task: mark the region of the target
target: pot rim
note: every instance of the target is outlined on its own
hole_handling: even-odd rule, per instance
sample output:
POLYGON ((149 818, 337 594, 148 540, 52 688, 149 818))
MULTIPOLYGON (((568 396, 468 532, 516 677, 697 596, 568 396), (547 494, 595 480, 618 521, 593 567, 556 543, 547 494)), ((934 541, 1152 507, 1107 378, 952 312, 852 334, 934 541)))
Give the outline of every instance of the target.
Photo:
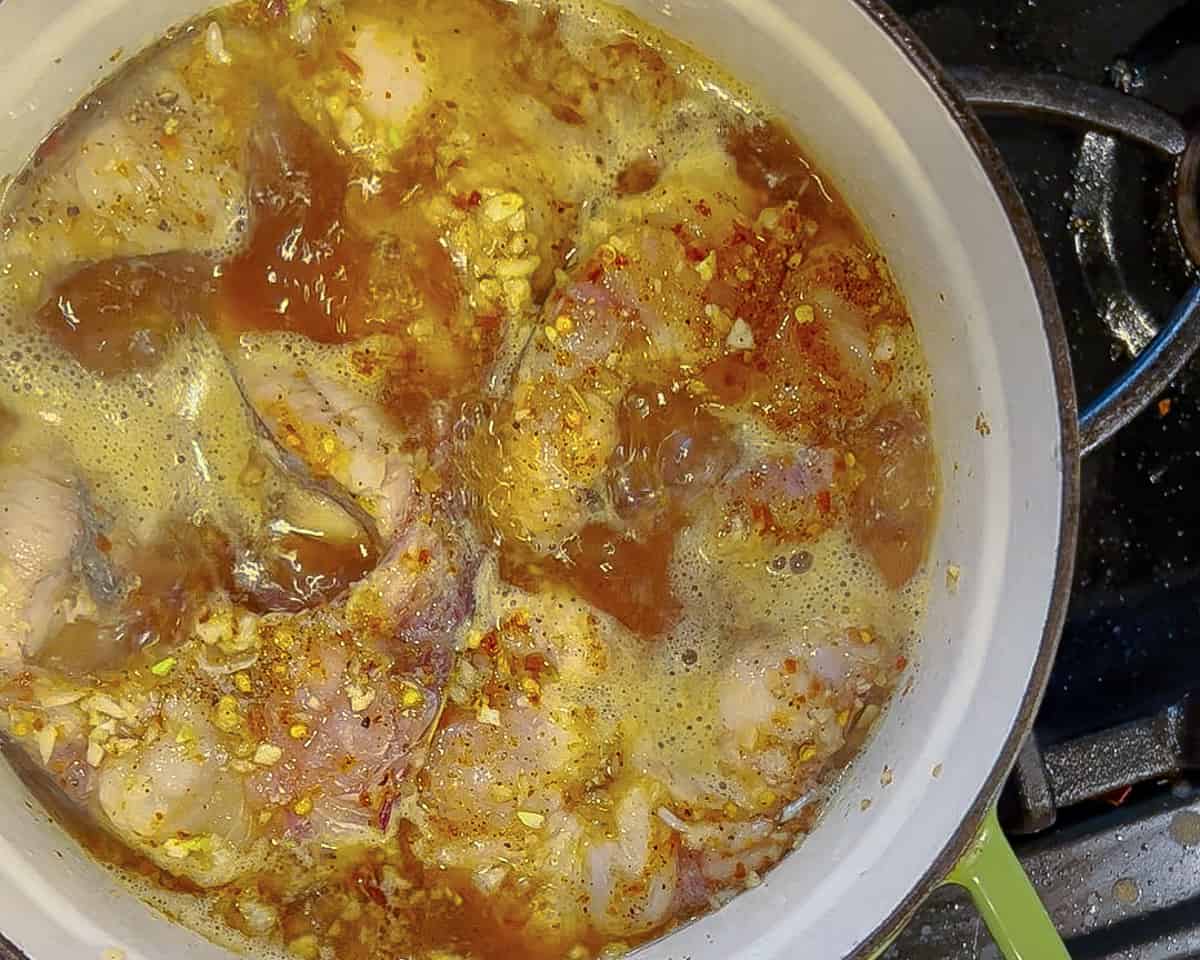
POLYGON ((1026 735, 1030 733, 1047 685, 1066 617, 1073 577, 1078 530, 1081 458, 1077 399, 1066 332, 1059 309, 1055 287, 1038 236, 1023 201, 996 146, 946 68, 932 54, 913 30, 884 0, 850 0, 888 34, 962 132, 1007 215, 1041 311, 1058 401, 1059 434, 1058 439, 1062 481, 1058 550, 1050 600, 1039 649, 1021 704, 998 757, 971 805, 970 810, 929 867, 889 915, 849 955, 857 960, 874 957, 886 947, 897 930, 944 880, 970 846, 1009 773, 1026 735))

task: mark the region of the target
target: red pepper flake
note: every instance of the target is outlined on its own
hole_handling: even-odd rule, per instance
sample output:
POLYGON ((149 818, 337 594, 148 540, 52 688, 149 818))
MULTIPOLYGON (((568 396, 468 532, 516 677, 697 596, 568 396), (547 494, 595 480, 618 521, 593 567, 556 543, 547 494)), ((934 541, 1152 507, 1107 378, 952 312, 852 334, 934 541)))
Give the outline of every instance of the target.
POLYGON ((357 371, 365 376, 369 376, 376 372, 381 362, 380 357, 373 351, 364 349, 354 351, 351 355, 351 363, 357 371))
POLYGON ((530 627, 529 620, 525 611, 518 611, 505 619, 503 623, 503 629, 510 631, 522 631, 528 634, 530 627))
POLYGON ((622 267, 627 266, 630 262, 628 258, 623 254, 618 253, 615 257, 613 265, 616 267, 622 267))
POLYGON ((760 501, 756 501, 751 504, 751 517, 757 530, 761 533, 774 531, 778 528, 770 507, 766 504, 760 501))
POLYGON ((826 515, 832 511, 832 497, 830 491, 824 490, 818 493, 816 497, 818 509, 826 515))
POLYGON ((247 728, 252 735, 261 740, 266 740, 269 732, 268 718, 263 707, 258 704, 254 704, 248 708, 246 715, 247 728))
POLYGON ((1169 413, 1172 406, 1172 402, 1171 398, 1164 398, 1158 401, 1157 407, 1158 415, 1161 417, 1166 417, 1169 413))
POLYGON ((65 121, 60 121, 50 132, 36 149, 33 159, 33 165, 38 166, 55 153, 65 140, 66 126, 65 121))
POLYGON ((480 645, 480 649, 490 656, 494 656, 500 650, 500 645, 498 633, 494 630, 490 630, 481 640, 480 645))
POLYGON ((386 906, 387 900, 386 896, 379 886, 374 871, 371 867, 365 865, 356 869, 353 876, 355 883, 367 897, 380 906, 386 906))
POLYGON ((793 658, 786 658, 783 662, 783 669, 788 674, 795 674, 798 669, 798 662, 793 658))
POLYGON ((908 663, 907 658, 901 654, 895 661, 895 666, 898 671, 903 671, 907 667, 908 663))
POLYGON ((741 223, 735 222, 733 226, 732 233, 730 241, 731 245, 740 244, 752 244, 756 238, 752 231, 745 225, 741 223))
POLYGON ((551 105, 551 113, 557 119, 569 125, 580 126, 585 124, 585 118, 579 112, 569 105, 564 103, 556 103, 551 105))
POLYGON ((605 271, 602 264, 596 264, 588 271, 587 278, 589 282, 598 282, 603 276, 605 271))
POLYGON ((473 209, 481 204, 482 196, 479 190, 474 190, 467 194, 458 194, 453 197, 452 202, 457 208, 464 210, 473 209))
POLYGON ((336 51, 336 57, 343 67, 354 77, 359 78, 363 76, 363 68, 351 57, 344 51, 340 49, 336 51))
POLYGON ((97 534, 95 538, 95 545, 98 550, 106 554, 110 552, 112 548, 111 540, 102 534, 97 534))
POLYGON ((702 262, 708 255, 708 251, 700 247, 694 246, 687 246, 685 249, 685 254, 688 260, 692 262, 702 262))
POLYGON ((735 866, 734 873, 735 878, 739 880, 744 880, 747 875, 747 870, 744 864, 739 860, 735 866))
POLYGON ((386 832, 392 815, 395 798, 395 794, 389 789, 385 795, 380 807, 378 818, 378 822, 380 830, 386 832))
POLYGON ((525 669, 536 677, 546 668, 546 660, 541 654, 535 653, 531 653, 526 656, 524 660, 525 669))

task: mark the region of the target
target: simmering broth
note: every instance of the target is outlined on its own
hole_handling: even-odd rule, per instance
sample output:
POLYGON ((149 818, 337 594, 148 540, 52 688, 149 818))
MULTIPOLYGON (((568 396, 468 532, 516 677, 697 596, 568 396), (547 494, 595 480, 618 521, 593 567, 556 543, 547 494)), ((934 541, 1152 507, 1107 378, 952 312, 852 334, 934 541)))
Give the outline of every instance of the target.
POLYGON ((212 937, 249 949, 311 957, 591 957, 619 953, 729 899, 798 844, 903 673, 927 587, 923 563, 937 511, 936 462, 927 424, 928 376, 906 308, 883 260, 831 184, 752 94, 684 46, 605 6, 361 0, 327 4, 269 2, 228 6, 173 33, 94 93, 52 133, 3 197, 0 319, 0 657, 3 731, 54 792, 48 804, 151 899, 212 937))

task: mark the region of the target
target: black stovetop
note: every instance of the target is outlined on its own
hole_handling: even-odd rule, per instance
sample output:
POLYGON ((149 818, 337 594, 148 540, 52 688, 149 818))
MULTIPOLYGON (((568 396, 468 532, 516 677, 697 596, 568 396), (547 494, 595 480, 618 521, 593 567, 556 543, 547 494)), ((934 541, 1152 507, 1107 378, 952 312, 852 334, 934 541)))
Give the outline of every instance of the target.
MULTIPOLYGON (((1186 376, 1168 395, 1172 402, 1165 417, 1154 408, 1110 444, 1088 458, 1084 464, 1082 532, 1070 619, 1040 721, 1045 735, 1055 738, 1081 733, 1100 723, 1129 718, 1181 695, 1193 682, 1200 628, 1200 591, 1189 589, 1200 574, 1200 546, 1190 534, 1200 532, 1200 483, 1189 483, 1200 453, 1194 392, 1186 376)), ((1200 3, 1171 0, 961 0, 937 3, 903 0, 897 4, 942 62, 1059 71, 1093 83, 1112 84, 1132 70, 1136 95, 1179 114, 1200 113, 1200 3)), ((1073 175, 1081 139, 1079 131, 1018 120, 988 122, 1042 235, 1069 333, 1079 393, 1085 402, 1116 374, 1129 355, 1107 331, 1078 261, 1070 227, 1074 195, 1073 175)), ((1160 320, 1191 282, 1176 257, 1162 248, 1169 170, 1163 162, 1124 144, 1119 150, 1121 204, 1113 219, 1129 292, 1160 320)))
MULTIPOLYGON (((1081 538, 1068 621, 1035 733, 1002 803, 1002 818, 1076 959, 1168 960, 1200 956, 1200 830, 1200 797, 1187 776, 1200 757, 1200 697, 1194 709, 1186 694, 1200 683, 1200 424, 1197 418, 1198 360, 1145 413, 1083 463, 1081 538)), ((1179 250, 1170 221, 1171 166, 1143 150, 1070 129, 1024 119, 986 119, 1040 232, 1067 325, 1080 401, 1092 399, 1113 379, 1194 280, 1179 250), (1077 240, 1083 219, 1099 226, 1110 258, 1080 257, 1077 240), (1106 209, 1096 207, 1096 190, 1081 187, 1084 170, 1096 177, 1096 156, 1104 156, 1106 209), (1109 326, 1124 316, 1124 340, 1109 326)), ((893 0, 942 63, 1060 73, 1143 98, 1181 117, 1189 128, 1200 123, 1200 0, 893 0)), ((958 894, 940 893, 920 912, 888 956, 897 960, 962 960, 999 956, 972 910, 958 894)))

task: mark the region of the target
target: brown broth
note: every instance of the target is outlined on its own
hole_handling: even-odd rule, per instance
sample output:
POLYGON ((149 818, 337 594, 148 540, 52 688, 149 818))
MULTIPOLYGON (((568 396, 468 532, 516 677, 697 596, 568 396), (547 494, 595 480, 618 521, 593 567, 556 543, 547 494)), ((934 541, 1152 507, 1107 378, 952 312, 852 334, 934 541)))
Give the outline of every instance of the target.
MULTIPOLYGON (((113 516, 118 542, 102 548, 125 579, 121 600, 67 623, 31 660, 40 677, 186 700, 205 718, 227 700, 246 709, 212 735, 248 778, 294 777, 309 793, 265 802, 248 791, 249 837, 269 841, 260 861, 210 890, 155 846, 121 842, 96 797, 86 741, 54 754, 47 771, 63 787, 44 803, 100 859, 120 869, 157 903, 209 935, 273 956, 482 960, 594 960, 652 940, 757 880, 815 823, 819 799, 787 823, 777 819, 790 800, 825 788, 852 759, 907 661, 937 509, 937 472, 925 400, 927 379, 901 294, 843 198, 806 157, 795 135, 696 53, 606 8, 476 2, 349 0, 342 6, 262 0, 220 9, 137 62, 170 64, 189 96, 148 90, 132 112, 154 116, 153 163, 170 164, 192 148, 205 175, 184 102, 245 182, 245 215, 226 243, 173 254, 125 250, 140 227, 70 203, 65 255, 31 235, 20 255, 55 279, 35 300, 47 377, 60 350, 94 379, 69 381, 124 402, 200 333, 213 332, 233 364, 272 358, 281 386, 259 412, 286 450, 304 451, 316 483, 345 483, 346 437, 383 427, 364 447, 413 474, 392 543, 288 528, 277 502, 263 502, 259 535, 222 527, 219 513, 182 503, 148 542, 136 542, 134 518, 113 516), (349 817, 371 816, 367 833, 329 840, 306 818, 366 761, 378 732, 414 724, 429 696, 439 698, 398 764, 348 798, 349 817), (211 596, 271 620, 237 677, 187 674, 189 656, 222 661, 193 634, 211 596), (626 801, 650 790, 646 867, 625 875, 607 842, 634 834, 626 801), (399 594, 416 598, 397 622, 355 590, 397 549, 399 594), (298 698, 306 678, 332 703, 326 770, 288 768, 326 704, 298 698), (775 846, 736 848, 684 842, 687 829, 735 831, 771 819, 775 846), (348 391, 335 411, 291 405, 317 371, 348 391), (673 865, 676 888, 666 909, 646 920, 658 857, 673 865), (593 854, 612 857, 613 913, 592 901, 593 854), (536 505, 561 511, 561 536, 551 544, 530 535, 536 505), (443 566, 429 542, 404 537, 430 529, 453 545, 443 566), (319 626, 328 607, 334 625, 293 646, 293 625, 319 626), (620 328, 574 337, 596 310, 620 328), (822 676, 809 657, 851 664, 843 678, 822 676), (476 572, 495 566, 495 595, 476 595, 476 572), (392 112, 423 78, 429 82, 408 114, 392 112), (362 683, 386 696, 351 710, 362 683), (319 452, 305 451, 310 435, 335 423, 319 452), (210 25, 218 26, 228 64, 212 50, 210 25), (84 235, 122 254, 99 260, 84 235), (738 713, 748 703, 768 717, 760 725, 738 713), (453 584, 423 582, 426 567, 453 584)), ((27 179, 32 204, 62 203, 47 171, 77 148, 82 111, 49 137, 27 179)), ((18 392, 0 395, 0 417, 16 432, 32 415, 18 392)), ((34 676, 28 673, 4 688, 12 709, 34 709, 34 676)), ((363 511, 392 476, 367 458, 363 511)), ((265 470, 252 456, 234 485, 251 495, 265 470)), ((36 760, 39 742, 0 716, 0 727, 36 760)))
POLYGON ((298 332, 320 342, 335 342, 349 339, 359 332, 357 310, 364 291, 365 271, 370 252, 370 245, 348 229, 342 208, 350 171, 323 138, 281 109, 274 124, 270 123, 253 139, 249 161, 252 205, 252 232, 248 247, 221 270, 222 316, 233 330, 286 330, 298 332))
POLYGON ((203 321, 208 310, 210 265, 202 258, 186 255, 166 255, 161 257, 107 260, 83 266, 60 283, 37 314, 41 324, 82 366, 109 377, 157 365, 169 343, 186 332, 190 324, 203 321))

